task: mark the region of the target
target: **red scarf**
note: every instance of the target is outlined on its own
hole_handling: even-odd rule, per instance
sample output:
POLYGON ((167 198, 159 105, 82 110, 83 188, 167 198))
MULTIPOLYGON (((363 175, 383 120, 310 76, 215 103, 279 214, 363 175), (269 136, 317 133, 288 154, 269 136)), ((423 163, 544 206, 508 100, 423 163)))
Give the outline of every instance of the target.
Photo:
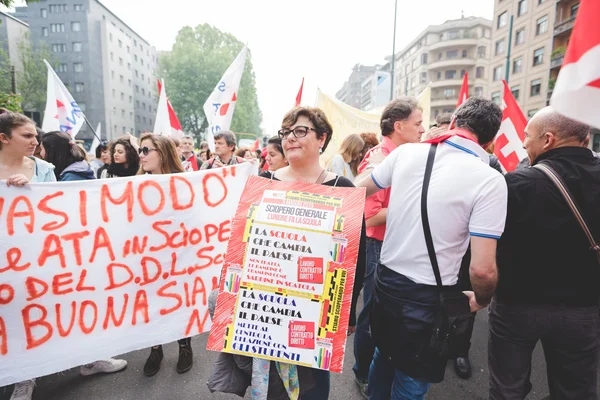
POLYGON ((192 166, 193 171, 198 171, 199 169, 199 167, 197 161, 196 155, 193 152, 192 155, 187 161, 191 163, 191 168, 192 166))
POLYGON ((450 130, 447 133, 436 138, 425 141, 422 143, 428 143, 433 144, 440 143, 448 139, 453 136, 457 136, 471 141, 479 145, 476 139, 471 133, 466 130, 458 128, 450 130))

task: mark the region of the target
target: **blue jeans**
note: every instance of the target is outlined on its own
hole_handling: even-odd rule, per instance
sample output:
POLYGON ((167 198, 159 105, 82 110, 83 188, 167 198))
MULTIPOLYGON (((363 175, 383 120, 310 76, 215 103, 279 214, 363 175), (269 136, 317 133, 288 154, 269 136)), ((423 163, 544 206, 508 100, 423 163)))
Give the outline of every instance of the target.
POLYGON ((355 362, 353 370, 357 379, 366 381, 368 377, 370 365, 372 360, 375 347, 370 334, 369 311, 369 307, 374 288, 374 274, 379 261, 383 242, 376 239, 367 238, 367 263, 363 286, 363 308, 358 316, 356 331, 354 339, 354 350, 355 362))
POLYGON ((373 357, 369 374, 368 390, 369 400, 423 400, 431 385, 430 383, 418 381, 410 377, 392 366, 386 357, 381 354, 376 347, 373 357))

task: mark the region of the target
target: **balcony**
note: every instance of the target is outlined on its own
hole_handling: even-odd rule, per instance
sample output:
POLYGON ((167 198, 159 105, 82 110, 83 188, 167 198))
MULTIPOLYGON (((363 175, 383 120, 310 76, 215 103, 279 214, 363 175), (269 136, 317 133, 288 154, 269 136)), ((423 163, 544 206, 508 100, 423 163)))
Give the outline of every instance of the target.
POLYGON ((459 78, 461 79, 442 79, 431 82, 431 87, 434 88, 461 86, 463 82, 463 78, 459 78))
POLYGON ((572 16, 570 17, 556 22, 554 28, 554 35, 556 36, 568 31, 572 29, 573 28, 576 17, 577 16, 572 16))
POLYGON ((557 68, 562 66, 563 60, 564 60, 564 56, 562 54, 561 56, 557 56, 551 59, 550 68, 551 69, 557 68))
POLYGON ((454 48, 459 47, 463 48, 472 47, 476 46, 478 42, 476 36, 469 37, 461 36, 455 39, 446 39, 429 45, 429 51, 433 51, 446 48, 450 48, 450 47, 454 48))
POLYGON ((430 62, 429 67, 430 70, 440 69, 444 68, 453 67, 460 67, 462 70, 465 67, 471 67, 476 65, 477 59, 468 57, 463 58, 461 57, 451 59, 446 59, 438 60, 430 62))
POLYGON ((431 107, 456 107, 456 105, 458 101, 458 95, 454 96, 442 96, 432 97, 431 102, 431 107))

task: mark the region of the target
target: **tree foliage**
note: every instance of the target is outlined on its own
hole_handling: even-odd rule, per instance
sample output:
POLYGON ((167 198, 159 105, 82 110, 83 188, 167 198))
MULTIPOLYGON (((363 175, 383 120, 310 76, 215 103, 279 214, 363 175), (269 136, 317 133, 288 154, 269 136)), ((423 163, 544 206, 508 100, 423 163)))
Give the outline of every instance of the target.
MULTIPOLYGON (((244 45, 232 35, 207 24, 203 24, 194 28, 187 26, 181 29, 178 34, 171 52, 161 55, 159 62, 159 77, 164 78, 169 98, 182 124, 184 130, 199 138, 208 126, 203 110, 203 106, 208 97, 212 92, 226 70, 233 61, 244 45)), ((258 104, 250 50, 247 57, 234 112, 231 128, 234 132, 241 132, 259 134, 262 117, 258 104)))
MULTIPOLYGON (((7 7, 8 8, 12 7, 13 3, 14 5, 15 0, 0 0, 0 5, 3 5, 7 7)), ((36 2, 40 0, 26 0, 26 3, 36 2)))
POLYGON ((17 94, 1 92, 0 95, 0 108, 4 108, 14 112, 22 112, 21 104, 22 100, 21 96, 17 94))
POLYGON ((8 53, 4 50, 4 46, 5 42, 0 42, 0 93, 4 93, 3 94, 11 92, 11 64, 10 59, 8 53))
POLYGON ((47 84, 47 69, 42 61, 46 59, 50 64, 54 64, 52 55, 49 50, 46 43, 42 42, 36 47, 34 47, 28 34, 25 34, 21 39, 18 44, 19 55, 23 66, 23 71, 17 74, 17 86, 18 92, 23 96, 23 109, 30 111, 34 110, 42 112, 45 108, 47 84))

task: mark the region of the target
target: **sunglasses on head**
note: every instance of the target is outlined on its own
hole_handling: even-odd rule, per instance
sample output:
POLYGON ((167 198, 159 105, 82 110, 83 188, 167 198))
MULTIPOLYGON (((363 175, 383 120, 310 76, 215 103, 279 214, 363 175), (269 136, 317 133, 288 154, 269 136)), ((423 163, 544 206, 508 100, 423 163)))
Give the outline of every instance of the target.
POLYGON ((141 147, 138 149, 138 153, 141 155, 142 153, 145 157, 146 156, 152 151, 156 151, 158 149, 154 148, 145 147, 141 147))

